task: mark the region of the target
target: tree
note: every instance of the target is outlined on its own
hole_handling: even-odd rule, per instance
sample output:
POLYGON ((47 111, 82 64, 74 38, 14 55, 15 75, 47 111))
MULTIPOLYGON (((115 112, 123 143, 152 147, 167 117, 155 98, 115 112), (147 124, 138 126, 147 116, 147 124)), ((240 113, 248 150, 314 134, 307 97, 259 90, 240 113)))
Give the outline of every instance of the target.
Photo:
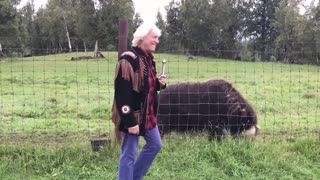
POLYGON ((276 19, 274 23, 276 30, 279 34, 276 39, 276 48, 278 52, 278 58, 285 62, 292 63, 302 63, 300 55, 302 54, 302 49, 304 45, 302 38, 303 33, 306 26, 306 22, 303 16, 299 14, 299 0, 281 0, 279 8, 277 8, 276 13, 276 19))
POLYGON ((235 58, 238 54, 236 45, 237 41, 241 39, 237 36, 242 33, 241 26, 241 20, 240 18, 242 13, 240 4, 237 0, 227 1, 219 0, 215 0, 211 7, 210 12, 213 12, 215 18, 210 20, 212 21, 210 23, 211 25, 209 33, 213 34, 212 41, 210 49, 213 50, 215 56, 222 58, 229 58, 227 59, 235 58))
MULTIPOLYGON (((134 7, 132 0, 100 0, 99 2, 99 6, 97 11, 98 19, 98 29, 97 27, 98 35, 98 39, 101 39, 101 43, 98 43, 102 46, 106 47, 107 50, 115 50, 118 45, 118 30, 119 20, 120 18, 124 18, 128 19, 129 27, 134 27, 133 26, 134 7)), ((130 28, 129 35, 130 38, 133 33, 133 32, 132 28, 130 28)))
POLYGON ((167 44, 166 40, 167 40, 168 35, 166 31, 166 24, 164 20, 163 19, 162 15, 159 10, 157 14, 157 20, 156 25, 161 31, 161 36, 159 40, 160 42, 157 48, 158 48, 158 51, 162 51, 163 52, 167 50, 166 48, 167 44))
POLYGON ((203 52, 208 52, 209 48, 211 39, 212 41, 211 32, 211 26, 209 25, 210 21, 209 18, 210 6, 207 0, 191 1, 193 0, 182 0, 181 3, 181 18, 183 22, 184 33, 183 44, 187 51, 192 51, 193 54, 198 55, 205 53, 203 52))
POLYGON ((39 38, 44 44, 40 48, 42 49, 47 48, 47 53, 66 52, 68 48, 70 52, 72 49, 71 44, 72 46, 71 37, 75 37, 75 25, 76 17, 75 19, 76 11, 75 7, 78 0, 62 1, 64 0, 49 0, 47 6, 43 9, 39 9, 35 21, 39 22, 35 23, 38 29, 43 36, 39 38))
POLYGON ((205 0, 194 1, 190 0, 182 0, 180 8, 180 20, 183 24, 182 39, 183 47, 186 48, 186 53, 190 52, 195 55, 210 55, 215 57, 226 58, 233 58, 237 53, 233 52, 236 48, 237 36, 239 33, 241 28, 238 16, 239 13, 237 9, 236 1, 212 0, 213 1, 205 0))
POLYGON ((250 16, 246 20, 247 27, 245 33, 248 37, 252 37, 254 44, 252 51, 259 51, 259 55, 262 60, 269 60, 271 55, 269 52, 274 48, 274 42, 278 34, 275 28, 273 23, 276 17, 275 18, 276 9, 279 8, 280 0, 254 0, 247 4, 247 9, 253 9, 246 14, 250 16))
POLYGON ((181 12, 180 7, 181 3, 173 0, 169 3, 169 5, 165 7, 165 8, 167 12, 167 24, 166 31, 168 34, 167 40, 168 48, 172 52, 181 51, 182 47, 182 39, 184 34, 183 21, 181 16, 181 12))
POLYGON ((19 29, 18 25, 18 21, 19 15, 16 6, 21 2, 19 1, 5 0, 1 0, 0 3, 0 45, 1 43, 3 50, 7 47, 14 48, 19 48, 21 43, 20 42, 19 37, 17 36, 19 29))
POLYGON ((77 5, 77 12, 78 14, 76 24, 75 23, 76 29, 76 34, 80 37, 83 42, 83 46, 85 50, 86 52, 87 50, 87 45, 89 45, 89 47, 93 47, 94 43, 97 38, 96 32, 97 30, 97 26, 96 11, 94 6, 94 2, 91 0, 79 0, 78 4, 77 5))
POLYGON ((42 8, 40 8, 36 14, 33 21, 34 28, 33 32, 32 37, 31 36, 32 42, 33 54, 38 55, 42 55, 46 53, 42 50, 45 49, 51 48, 51 44, 48 30, 49 28, 45 26, 48 26, 47 18, 46 14, 46 10, 42 8))
POLYGON ((19 28, 20 27, 19 33, 21 37, 22 41, 22 45, 24 50, 24 54, 32 54, 32 52, 33 44, 35 43, 33 37, 37 35, 34 31, 34 17, 35 13, 34 8, 34 2, 33 0, 29 0, 26 5, 20 9, 19 14, 20 12, 19 24, 20 24, 19 28))
POLYGON ((133 27, 134 31, 143 23, 143 19, 141 17, 140 13, 136 13, 133 20, 133 27))
POLYGON ((320 64, 320 5, 319 1, 316 7, 313 3, 310 8, 311 10, 310 27, 311 29, 312 27, 313 39, 313 47, 312 49, 314 56, 315 63, 320 64))
MULTIPOLYGON (((128 36, 131 37, 133 37, 133 34, 138 27, 143 23, 143 19, 141 18, 140 13, 136 13, 133 20, 133 21, 131 25, 129 20, 129 32, 128 36)), ((131 47, 131 43, 128 43, 128 47, 131 47)))

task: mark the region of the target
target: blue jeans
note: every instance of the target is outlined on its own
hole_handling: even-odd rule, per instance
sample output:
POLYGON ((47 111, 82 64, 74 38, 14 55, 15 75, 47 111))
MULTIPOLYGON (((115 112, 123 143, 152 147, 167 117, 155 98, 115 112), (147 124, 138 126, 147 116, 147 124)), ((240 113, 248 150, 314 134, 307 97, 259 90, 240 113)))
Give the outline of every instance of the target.
POLYGON ((147 173, 153 161, 160 150, 162 146, 162 144, 159 132, 158 127, 156 127, 150 130, 146 130, 144 137, 146 143, 137 159, 136 158, 139 142, 139 136, 126 133, 124 133, 119 163, 118 176, 118 180, 141 180, 147 173))

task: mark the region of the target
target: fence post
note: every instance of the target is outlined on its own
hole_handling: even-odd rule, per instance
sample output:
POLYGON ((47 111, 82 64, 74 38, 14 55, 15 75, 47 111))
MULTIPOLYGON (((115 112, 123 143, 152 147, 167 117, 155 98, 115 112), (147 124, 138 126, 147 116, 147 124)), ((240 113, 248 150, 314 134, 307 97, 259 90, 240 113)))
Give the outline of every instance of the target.
POLYGON ((3 55, 1 42, 0 44, 0 57, 4 56, 3 55))
POLYGON ((118 59, 121 55, 121 54, 127 50, 128 31, 128 20, 124 18, 121 18, 119 21, 119 36, 118 40, 119 38, 118 45, 118 59))

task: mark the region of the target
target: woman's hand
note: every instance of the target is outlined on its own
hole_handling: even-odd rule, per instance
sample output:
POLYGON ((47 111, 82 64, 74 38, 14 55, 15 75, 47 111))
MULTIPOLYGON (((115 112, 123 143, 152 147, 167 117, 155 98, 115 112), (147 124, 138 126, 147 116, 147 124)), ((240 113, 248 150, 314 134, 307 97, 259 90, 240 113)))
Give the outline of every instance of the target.
POLYGON ((139 125, 134 126, 129 128, 128 129, 129 134, 138 135, 139 135, 139 125))
POLYGON ((162 85, 162 86, 166 84, 166 75, 160 75, 158 79, 160 84, 162 85))

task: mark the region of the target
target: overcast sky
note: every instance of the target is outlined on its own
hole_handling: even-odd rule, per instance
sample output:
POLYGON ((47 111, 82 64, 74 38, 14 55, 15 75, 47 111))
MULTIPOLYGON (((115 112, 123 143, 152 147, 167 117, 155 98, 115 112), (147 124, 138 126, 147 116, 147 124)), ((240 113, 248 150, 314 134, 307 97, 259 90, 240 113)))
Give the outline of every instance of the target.
MULTIPOLYGON (((147 22, 154 22, 156 21, 156 17, 158 10, 164 15, 165 15, 165 11, 164 7, 169 4, 169 2, 172 0, 133 0, 136 12, 139 12, 143 20, 147 22)), ((34 0, 35 8, 36 9, 37 9, 43 5, 47 4, 47 0, 34 0)), ((20 6, 22 6, 28 2, 28 0, 21 0, 21 2, 20 6)))
MULTIPOLYGON (((142 18, 145 22, 151 22, 151 23, 156 21, 156 15, 159 9, 163 15, 165 15, 165 11, 164 7, 167 5, 168 5, 171 0, 133 0, 135 7, 136 12, 139 12, 142 18)), ((34 0, 35 8, 37 9, 41 6, 46 4, 47 2, 47 0, 34 0)), ((22 0, 21 2, 21 6, 22 6, 28 2, 28 0, 22 0)), ((313 0, 304 0, 306 5, 311 4, 309 3, 313 0)), ((318 1, 320 0, 315 0, 316 3, 320 2, 318 1)), ((304 13, 304 11, 302 8, 302 13, 304 13)))

